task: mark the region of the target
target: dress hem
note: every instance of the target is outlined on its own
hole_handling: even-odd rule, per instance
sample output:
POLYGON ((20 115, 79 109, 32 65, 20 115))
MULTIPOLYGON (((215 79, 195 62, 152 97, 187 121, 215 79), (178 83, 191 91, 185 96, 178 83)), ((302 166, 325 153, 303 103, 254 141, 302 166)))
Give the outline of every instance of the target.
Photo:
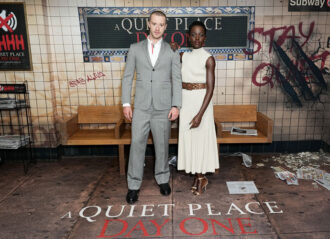
POLYGON ((179 171, 185 171, 185 173, 190 174, 188 173, 197 174, 202 174, 211 173, 215 173, 215 171, 216 169, 220 169, 220 167, 216 168, 214 170, 214 171, 199 172, 186 171, 185 169, 176 169, 179 171))

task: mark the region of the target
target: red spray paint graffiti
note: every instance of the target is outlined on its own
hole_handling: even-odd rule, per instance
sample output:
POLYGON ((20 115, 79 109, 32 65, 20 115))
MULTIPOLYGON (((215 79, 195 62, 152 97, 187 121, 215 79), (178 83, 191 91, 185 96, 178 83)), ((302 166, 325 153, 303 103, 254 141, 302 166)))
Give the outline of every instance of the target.
MULTIPOLYGON (((270 29, 265 31, 264 28, 256 28, 248 33, 248 39, 254 43, 257 47, 255 51, 251 52, 244 50, 245 54, 253 55, 257 53, 262 49, 262 45, 259 41, 254 38, 255 34, 259 34, 269 38, 270 43, 274 41, 275 36, 277 32, 282 32, 280 36, 276 40, 277 45, 282 46, 287 39, 302 39, 301 48, 309 41, 314 29, 315 23, 313 22, 310 23, 309 28, 306 33, 303 30, 303 24, 301 21, 298 26, 298 33, 296 30, 294 25, 286 26, 279 27, 270 29)), ((274 74, 274 70, 275 66, 269 63, 263 62, 254 70, 252 77, 252 83, 259 87, 269 84, 272 89, 274 85, 272 78, 274 74), (257 76, 260 71, 264 69, 264 68, 271 69, 271 76, 264 76, 261 83, 257 81, 257 76)), ((329 51, 325 51, 320 54, 309 57, 312 60, 321 60, 321 69, 323 69, 325 65, 326 60, 330 53, 329 51)), ((301 71, 304 67, 304 61, 294 63, 299 66, 301 71)), ((269 44, 269 50, 268 48, 269 55, 272 51, 272 44, 269 44)), ((293 46, 291 46, 290 51, 291 51, 293 46)))
POLYGON ((93 72, 95 73, 86 76, 87 79, 79 78, 78 79, 69 81, 69 86, 71 87, 75 87, 79 85, 85 85, 87 82, 98 79, 99 78, 103 77, 106 75, 102 72, 95 72, 97 73, 93 72))

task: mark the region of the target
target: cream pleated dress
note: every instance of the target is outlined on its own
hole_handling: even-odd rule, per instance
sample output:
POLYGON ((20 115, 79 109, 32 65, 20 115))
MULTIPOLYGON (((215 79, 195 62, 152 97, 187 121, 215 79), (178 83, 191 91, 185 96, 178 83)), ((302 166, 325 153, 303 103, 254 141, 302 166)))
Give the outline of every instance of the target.
MULTIPOLYGON (((190 121, 194 118, 201 108, 207 89, 189 90, 182 89, 182 105, 179 117, 179 132, 178 155, 178 170, 185 170, 186 173, 200 173, 204 174, 208 172, 214 172, 219 166, 219 159, 213 113, 213 104, 211 100, 203 116, 199 127, 190 129, 190 121)), ((182 57, 182 82, 191 83, 206 83, 206 61, 212 55, 203 48, 195 49, 191 52, 185 52, 182 57)))

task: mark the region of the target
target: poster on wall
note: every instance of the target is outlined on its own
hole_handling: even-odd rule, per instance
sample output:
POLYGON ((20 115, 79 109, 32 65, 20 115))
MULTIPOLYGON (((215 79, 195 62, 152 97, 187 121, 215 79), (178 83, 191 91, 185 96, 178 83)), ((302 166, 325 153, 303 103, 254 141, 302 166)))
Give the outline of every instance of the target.
POLYGON ((31 62, 28 39, 26 22, 25 11, 25 7, 24 3, 0 3, 0 70, 31 70, 31 62))
POLYGON ((180 51, 189 51, 188 36, 188 27, 192 22, 197 20, 203 22, 207 29, 207 40, 204 47, 214 56, 216 60, 252 60, 253 55, 245 54, 245 51, 253 51, 253 42, 249 41, 247 37, 248 32, 254 29, 255 19, 254 21, 255 7, 245 7, 235 6, 233 7, 209 7, 143 8, 123 8, 119 7, 115 8, 81 7, 78 8, 84 62, 105 62, 124 61, 129 48, 130 44, 141 41, 146 39, 148 34, 148 18, 151 12, 158 10, 163 11, 167 17, 167 28, 164 34, 163 39, 168 42, 177 42, 180 47, 180 51))

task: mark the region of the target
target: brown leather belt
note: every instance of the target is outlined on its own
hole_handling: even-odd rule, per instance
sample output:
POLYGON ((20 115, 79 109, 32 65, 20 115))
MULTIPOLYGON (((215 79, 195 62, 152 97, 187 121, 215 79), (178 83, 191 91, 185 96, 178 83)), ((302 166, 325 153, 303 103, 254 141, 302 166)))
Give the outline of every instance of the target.
POLYGON ((183 81, 182 86, 182 88, 187 90, 191 90, 204 89, 206 88, 206 83, 184 83, 183 81))

